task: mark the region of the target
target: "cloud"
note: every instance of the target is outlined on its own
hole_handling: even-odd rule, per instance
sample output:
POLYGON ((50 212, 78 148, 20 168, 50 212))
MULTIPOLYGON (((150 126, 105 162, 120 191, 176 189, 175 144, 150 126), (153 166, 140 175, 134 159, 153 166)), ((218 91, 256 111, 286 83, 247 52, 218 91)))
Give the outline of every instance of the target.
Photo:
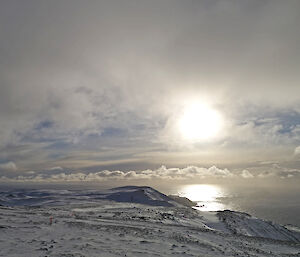
POLYGON ((17 169, 17 167, 15 163, 10 161, 11 162, 1 163, 0 164, 0 171, 16 171, 17 169))
MULTIPOLYGON (((11 1, 1 2, 0 15, 1 58, 0 63, 0 130, 1 160, 16 160, 13 156, 20 153, 10 149, 26 145, 30 148, 26 155, 23 151, 18 159, 18 166, 24 159, 28 162, 23 169, 34 169, 37 164, 50 163, 55 159, 67 159, 73 152, 102 151, 101 147, 129 150, 132 158, 149 148, 167 153, 175 151, 169 143, 177 140, 176 136, 163 141, 158 136, 170 122, 172 117, 176 118, 183 105, 194 99, 207 102, 221 111, 228 125, 224 135, 229 152, 235 150, 239 158, 241 144, 246 149, 254 145, 260 147, 269 146, 268 152, 272 152, 275 146, 299 145, 299 126, 300 94, 298 70, 300 55, 298 44, 299 38, 299 1, 259 1, 193 1, 185 2, 176 0, 156 1, 90 1, 84 2, 68 0, 51 3, 28 0, 16 4, 11 1)), ((106 159, 114 160, 124 158, 115 152, 106 159)), ((192 147, 203 150, 201 143, 192 147)), ((133 178, 135 173, 129 173, 133 178)))
POLYGON ((236 170, 233 172, 228 169, 221 169, 215 166, 212 166, 208 168, 195 166, 188 166, 184 168, 168 168, 164 165, 157 169, 135 170, 126 171, 116 170, 104 170, 96 172, 70 171, 56 170, 56 169, 44 171, 29 171, 25 172, 21 175, 17 174, 14 176, 1 176, 0 181, 47 182, 56 182, 60 183, 69 182, 93 182, 120 181, 153 180, 157 179, 163 181, 181 181, 192 180, 219 179, 231 181, 231 179, 237 180, 240 179, 250 179, 254 178, 258 179, 277 178, 283 179, 294 178, 300 178, 300 170, 296 169, 285 168, 275 164, 272 170, 265 167, 265 171, 257 172, 246 170, 236 170))
POLYGON ((71 181, 75 182, 86 181, 94 181, 119 180, 154 179, 161 179, 182 180, 196 178, 228 178, 236 176, 227 169, 221 169, 214 166, 207 168, 200 167, 194 166, 189 166, 185 168, 168 168, 165 166, 161 166, 160 168, 153 170, 149 169, 140 171, 123 171, 115 170, 117 171, 102 170, 104 171, 86 173, 80 172, 76 172, 68 174, 64 172, 56 173, 46 172, 27 172, 26 174, 17 176, 10 179, 20 181, 45 182, 64 182, 71 181))
POLYGON ((251 173, 247 170, 243 170, 241 174, 242 177, 245 178, 252 178, 255 177, 251 174, 253 173, 251 173))
POLYGON ((59 166, 56 166, 49 169, 51 171, 63 171, 64 169, 63 168, 59 166))
POLYGON ((300 146, 296 147, 294 151, 294 155, 300 155, 300 146))
POLYGON ((266 172, 263 172, 259 174, 258 175, 259 178, 266 178, 275 177, 278 173, 268 171, 264 171, 266 172))

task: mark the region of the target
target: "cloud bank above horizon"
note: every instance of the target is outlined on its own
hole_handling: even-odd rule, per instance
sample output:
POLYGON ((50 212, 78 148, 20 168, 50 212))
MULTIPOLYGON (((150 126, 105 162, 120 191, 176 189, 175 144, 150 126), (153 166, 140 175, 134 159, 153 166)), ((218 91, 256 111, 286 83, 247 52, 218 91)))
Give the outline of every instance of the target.
POLYGON ((145 181, 150 180, 169 181, 171 180, 179 182, 191 180, 196 181, 205 181, 208 179, 243 179, 266 178, 279 178, 283 179, 300 178, 300 170, 294 169, 279 169, 267 172, 256 173, 245 170, 231 171, 227 169, 220 169, 214 166, 207 168, 204 167, 190 166, 183 168, 168 168, 165 166, 161 166, 159 169, 151 170, 152 169, 133 171, 135 170, 126 171, 114 170, 116 171, 105 170, 94 172, 73 172, 69 170, 65 170, 60 167, 53 167, 47 170, 41 171, 28 171, 22 175, 12 174, 0 177, 0 182, 41 182, 45 183, 60 182, 91 182, 95 183, 100 182, 118 181, 122 180, 133 181, 138 180, 145 181))
MULTIPOLYGON (((284 1, 269 0, 263 1, 178 1, 174 0, 154 1, 79 1, 73 0, 42 2, 30 1, 5 1, 0 4, 0 176, 10 179, 10 175, 37 178, 36 171, 47 170, 51 167, 62 167, 60 173, 53 168, 44 179, 71 180, 79 174, 86 179, 93 176, 104 177, 102 170, 120 170, 120 177, 136 176, 129 170, 151 170, 154 177, 162 164, 177 168, 188 176, 191 171, 181 167, 221 167, 222 171, 240 169, 242 178, 250 178, 256 174, 277 174, 289 170, 294 177, 300 164, 300 79, 299 75, 300 61, 300 19, 299 14, 300 2, 292 0, 284 1), (209 106, 220 113, 224 124, 217 137, 209 141, 187 141, 182 138, 176 125, 185 107, 196 101, 209 106), (276 164, 280 167, 280 171, 274 171, 276 164)), ((166 176, 170 176, 170 170, 165 169, 166 176)), ((139 177, 146 174, 134 173, 139 177)))

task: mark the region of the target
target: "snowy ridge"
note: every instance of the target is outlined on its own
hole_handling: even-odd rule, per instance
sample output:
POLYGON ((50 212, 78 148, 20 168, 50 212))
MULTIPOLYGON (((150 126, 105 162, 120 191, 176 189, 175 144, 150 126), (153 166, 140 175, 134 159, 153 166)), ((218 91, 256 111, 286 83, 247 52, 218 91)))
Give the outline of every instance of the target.
POLYGON ((218 217, 219 217, 220 221, 225 223, 227 228, 234 234, 239 234, 249 236, 269 238, 279 240, 284 240, 291 241, 300 242, 300 233, 293 231, 289 230, 285 227, 270 221, 265 221, 252 216, 246 213, 238 212, 228 210, 216 212, 218 217))
POLYGON ((115 188, 101 192, 94 190, 83 191, 53 190, 23 190, 12 192, 0 192, 0 234, 0 256, 79 256, 83 257, 98 256, 221 256, 300 256, 299 233, 295 230, 290 230, 277 224, 252 217, 248 214, 230 211, 214 212, 202 212, 177 203, 167 196, 150 187, 132 187, 115 188))
POLYGON ((9 206, 40 206, 59 205, 81 203, 85 201, 96 202, 104 200, 111 200, 119 202, 127 202, 144 204, 156 206, 175 206, 178 204, 174 200, 154 189, 150 187, 125 186, 103 191, 89 190, 85 191, 71 190, 26 190, 10 191, 0 192, 0 205, 9 206))

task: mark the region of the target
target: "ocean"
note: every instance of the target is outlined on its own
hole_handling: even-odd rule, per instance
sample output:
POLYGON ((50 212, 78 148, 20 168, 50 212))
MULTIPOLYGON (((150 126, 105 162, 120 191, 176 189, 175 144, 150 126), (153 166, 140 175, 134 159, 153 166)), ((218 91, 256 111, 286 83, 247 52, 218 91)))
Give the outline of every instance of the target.
POLYGON ((289 188, 267 187, 249 186, 245 187, 230 186, 210 184, 187 184, 164 189, 165 193, 170 194, 175 194, 186 197, 193 201, 197 202, 197 209, 205 211, 215 211, 228 209, 236 211, 245 212, 257 217, 275 222, 284 225, 291 224, 300 227, 300 188, 289 188))

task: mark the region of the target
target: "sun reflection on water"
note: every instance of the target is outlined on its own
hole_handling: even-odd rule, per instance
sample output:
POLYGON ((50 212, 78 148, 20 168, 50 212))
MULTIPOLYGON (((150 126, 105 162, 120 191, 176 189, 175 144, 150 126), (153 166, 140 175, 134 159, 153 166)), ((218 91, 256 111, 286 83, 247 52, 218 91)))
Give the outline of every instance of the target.
POLYGON ((198 185, 189 185, 183 186, 180 190, 179 195, 182 196, 186 197, 195 202, 198 204, 195 208, 204 211, 215 211, 227 209, 227 208, 224 204, 220 202, 220 198, 222 197, 226 197, 226 192, 220 187, 216 185, 200 184, 196 184, 198 185))

